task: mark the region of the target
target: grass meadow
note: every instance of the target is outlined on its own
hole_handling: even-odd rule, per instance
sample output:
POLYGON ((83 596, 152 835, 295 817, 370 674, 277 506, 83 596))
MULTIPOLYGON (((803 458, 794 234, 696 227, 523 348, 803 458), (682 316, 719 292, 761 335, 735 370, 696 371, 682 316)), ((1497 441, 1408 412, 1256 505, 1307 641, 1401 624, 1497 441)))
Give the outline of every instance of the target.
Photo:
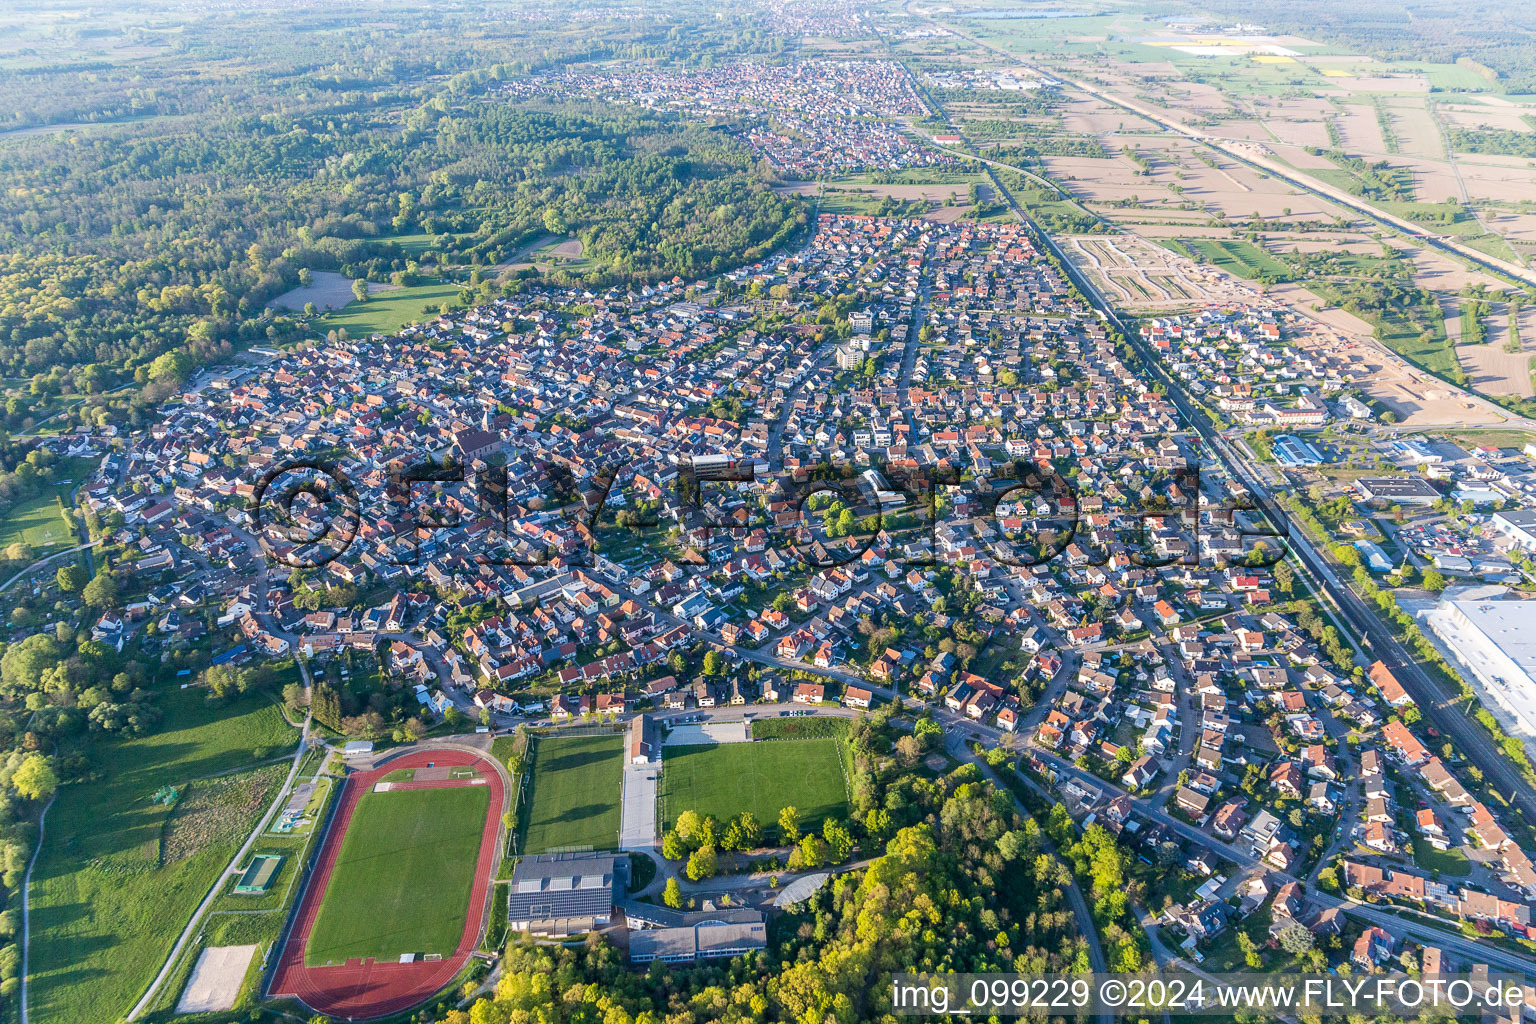
POLYGON ((382 292, 372 296, 365 302, 352 301, 341 309, 328 314, 318 321, 317 326, 325 330, 345 328, 351 338, 365 338, 374 333, 391 333, 409 324, 437 318, 442 302, 457 301, 461 287, 456 284, 428 283, 411 287, 382 292))
POLYGON ((1250 242, 1240 239, 1191 238, 1183 240, 1184 245, 1218 268, 1241 278, 1251 280, 1266 275, 1278 280, 1287 280, 1291 275, 1290 269, 1274 256, 1250 242))
POLYGON ((207 778, 291 751, 298 736, 264 695, 251 695, 231 707, 209 708, 203 690, 163 691, 160 701, 166 720, 157 734, 125 741, 99 741, 91 760, 91 780, 62 786, 46 818, 46 831, 32 880, 31 1018, 44 1021, 112 1021, 124 1016, 158 970, 185 923, 273 797, 287 767, 274 765, 218 780, 207 778), (181 788, 183 797, 173 810, 154 803, 152 797, 163 785, 181 788))

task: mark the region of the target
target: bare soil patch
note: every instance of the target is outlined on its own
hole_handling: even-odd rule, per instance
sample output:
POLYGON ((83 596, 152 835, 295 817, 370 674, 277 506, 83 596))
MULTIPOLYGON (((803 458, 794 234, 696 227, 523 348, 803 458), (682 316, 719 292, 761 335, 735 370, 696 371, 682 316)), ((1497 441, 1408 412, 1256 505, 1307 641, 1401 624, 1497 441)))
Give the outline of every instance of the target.
POLYGON ((1397 139, 1400 151, 1405 155, 1440 159, 1444 154, 1444 141, 1438 125, 1425 107, 1423 99, 1413 98, 1386 101, 1394 133, 1397 139))
POLYGON ((219 1012, 233 1009, 245 976, 260 946, 252 945, 209 947, 202 951, 177 1005, 176 1014, 219 1012))

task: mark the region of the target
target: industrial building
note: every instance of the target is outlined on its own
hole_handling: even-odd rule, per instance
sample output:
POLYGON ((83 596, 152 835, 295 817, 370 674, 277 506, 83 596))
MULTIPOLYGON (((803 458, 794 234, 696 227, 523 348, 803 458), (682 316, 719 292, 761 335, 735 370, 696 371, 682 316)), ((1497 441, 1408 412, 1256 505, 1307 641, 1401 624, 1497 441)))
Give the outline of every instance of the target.
POLYGON ((689 912, 633 901, 625 901, 619 905, 629 929, 628 946, 630 963, 640 964, 654 961, 681 963, 736 956, 766 948, 766 932, 763 913, 747 908, 719 908, 696 912, 689 912))
POLYGON ((1404 505, 1430 505, 1441 498, 1441 493, 1423 478, 1408 476, 1396 477, 1363 477, 1356 481, 1356 490, 1364 500, 1404 505))
POLYGON ((1528 551, 1536 551, 1536 511, 1526 510, 1510 510, 1496 513, 1490 518, 1491 525, 1502 534, 1512 539, 1517 546, 1528 551))
POLYGON ((1293 435, 1276 435, 1271 442, 1271 450, 1274 457, 1280 464, 1287 467, 1314 466, 1320 464, 1323 460, 1321 455, 1311 443, 1293 435))
POLYGON ((629 955, 632 963, 643 963, 655 960, 675 963, 737 956, 766 949, 766 929, 763 923, 736 923, 713 922, 678 928, 649 929, 631 932, 629 939, 629 955))
POLYGON ((1494 714, 1508 734, 1519 738, 1536 757, 1536 601, 1506 600, 1478 600, 1461 597, 1445 597, 1429 615, 1427 622, 1471 676, 1467 679, 1489 711, 1494 714))
POLYGON ((1391 570, 1392 564, 1385 552, 1380 546, 1369 540, 1362 539, 1355 542, 1354 546, 1360 553, 1370 571, 1377 573, 1385 573, 1391 570))

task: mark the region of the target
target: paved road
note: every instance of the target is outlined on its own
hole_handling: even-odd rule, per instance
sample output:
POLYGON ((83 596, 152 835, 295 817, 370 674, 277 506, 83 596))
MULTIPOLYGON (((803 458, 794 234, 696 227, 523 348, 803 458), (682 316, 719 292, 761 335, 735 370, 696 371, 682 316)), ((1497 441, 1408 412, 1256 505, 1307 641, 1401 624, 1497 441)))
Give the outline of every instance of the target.
MULTIPOLYGON (((1329 896, 1314 889, 1306 897, 1314 904, 1326 908, 1334 908, 1381 926, 1398 935, 1408 934, 1441 947, 1470 962, 1484 962, 1498 969, 1515 971, 1536 976, 1536 958, 1507 952, 1496 947, 1371 906, 1329 896)), ((1145 800, 1130 797, 1138 813, 1187 839, 1213 851, 1244 870, 1262 868, 1270 874, 1286 880, 1299 881, 1291 875, 1268 866, 1246 849, 1226 842, 1164 812, 1145 800)), ((1079 769, 1053 753, 1036 747, 1033 753, 1056 771, 1058 779, 1074 778, 1111 798, 1129 794, 1125 790, 1079 769)))
MULTIPOLYGON (((1080 886, 1074 878, 1066 889, 1066 896, 1073 912, 1078 930, 1087 942, 1092 971, 1103 974, 1108 972, 1107 962, 1096 926, 1080 886)), ((984 776, 1001 792, 1012 795, 1011 789, 1005 786, 987 762, 963 743, 949 742, 947 736, 947 745, 951 755, 975 764, 984 776)), ((1052 798, 1030 779, 1019 775, 1024 783, 1047 799, 1052 798)), ((1025 817, 1033 817, 1016 797, 1012 797, 1016 810, 1025 817)), ((1043 837, 1045 850, 1055 856, 1057 851, 1049 838, 1043 837)), ((1101 1024, 1108 1024, 1113 1018, 1112 1014, 1104 1013, 1097 1016, 1101 1024)))
POLYGON ((783 435, 796 400, 820 370, 833 364, 836 357, 835 346, 827 351, 815 357, 810 367, 802 378, 787 390, 778 415, 770 428, 766 457, 773 470, 782 468, 785 451, 783 443, 783 435))
POLYGON ((4 592, 21 579, 39 567, 62 557, 82 551, 86 551, 99 545, 104 542, 98 540, 59 551, 36 560, 15 574, 3 583, 0 583, 0 593, 4 592))

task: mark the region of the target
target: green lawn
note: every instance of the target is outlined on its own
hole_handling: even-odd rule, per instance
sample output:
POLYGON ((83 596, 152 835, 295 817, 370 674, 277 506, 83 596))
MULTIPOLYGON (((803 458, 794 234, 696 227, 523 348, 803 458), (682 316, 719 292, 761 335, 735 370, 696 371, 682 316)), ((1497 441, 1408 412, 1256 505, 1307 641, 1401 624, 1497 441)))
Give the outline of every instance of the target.
POLYGON ((1290 270, 1286 265, 1266 251, 1246 240, 1231 239, 1192 238, 1182 240, 1185 246, 1202 256, 1206 261, 1223 270, 1245 279, 1254 279, 1265 275, 1278 280, 1290 279, 1290 270))
POLYGON ((419 259, 422 253, 432 245, 433 241, 437 236, 423 232, 382 236, 377 240, 381 242, 392 242, 400 246, 404 251, 407 257, 411 259, 419 259))
POLYGON ((317 324, 324 330, 345 328, 351 338, 363 338, 375 333, 395 332, 405 325, 437 317, 440 303, 457 300, 460 289, 457 284, 431 283, 379 293, 370 297, 366 302, 353 301, 341 309, 323 317, 317 324))
POLYGON ((1426 73, 1430 86, 1434 89, 1445 91, 1498 92, 1503 91, 1496 81, 1492 80, 1473 69, 1456 64, 1426 63, 1420 68, 1426 73))
POLYGON ((55 484, 35 497, 17 504, 0 519, 0 549, 18 541, 28 543, 38 554, 44 554, 48 549, 74 546, 79 541, 72 522, 66 520, 60 508, 59 497, 67 504, 71 489, 92 471, 99 460, 87 458, 65 458, 57 461, 53 467, 55 484))
MULTIPOLYGON (((264 957, 272 953, 288 915, 290 903, 297 890, 301 865, 305 863, 312 843, 318 840, 313 830, 276 835, 268 831, 253 849, 252 855, 279 855, 285 860, 269 891, 261 896, 236 895, 233 891, 239 876, 229 877, 200 927, 201 940, 188 943, 153 1003, 149 1006, 144 1019, 154 1022, 170 1018, 201 952, 207 947, 252 944, 260 946, 237 997, 235 1010, 247 1009, 256 1000, 264 957)), ((332 793, 340 788, 328 777, 324 777, 310 808, 323 816, 332 793)), ((311 776, 322 757, 311 751, 299 773, 301 779, 311 776)), ((279 764, 274 770, 286 772, 286 766, 279 764)))
POLYGON ((452 954, 464 930, 478 854, 489 807, 489 789, 486 785, 365 793, 354 810, 305 950, 306 964, 315 965, 372 957, 382 962, 397 960, 402 953, 452 954))
POLYGON ((670 826, 679 814, 688 809, 723 821, 743 811, 751 811, 764 827, 775 830, 780 810, 787 805, 797 807, 803 830, 818 829, 825 818, 847 814, 847 788, 836 739, 806 739, 691 746, 669 746, 664 749, 660 788, 666 828, 670 826))
POLYGON ((534 854, 561 847, 586 846, 601 850, 616 849, 619 831, 624 742, 622 735, 561 738, 541 737, 535 741, 531 797, 525 816, 521 853, 534 854))
POLYGON ((39 1021, 113 1021, 125 1014, 159 968, 188 917, 223 870, 273 795, 255 793, 269 768, 244 791, 252 806, 207 809, 204 819, 214 825, 193 842, 169 849, 178 824, 197 820, 182 817, 198 795, 195 785, 174 813, 151 802, 154 792, 290 751, 297 736, 266 697, 253 695, 230 707, 209 709, 200 690, 169 690, 160 695, 165 721, 158 734, 121 742, 101 741, 90 761, 94 781, 62 787, 46 819, 46 833, 33 878, 30 1010, 39 1021))
POLYGON ((15 505, 0 521, 0 549, 18 541, 28 544, 36 552, 45 554, 48 548, 68 547, 77 542, 76 535, 64 519, 54 492, 50 491, 15 505))
POLYGON ((1468 234, 1458 240, 1464 244, 1488 255, 1518 264, 1522 262, 1521 257, 1503 237, 1497 234, 1488 233, 1468 234))
POLYGON ((1421 837, 1414 835, 1412 842, 1414 861, 1420 868, 1444 875, 1456 877, 1467 877, 1470 873, 1471 865, 1465 854, 1459 848, 1451 848, 1443 851, 1437 849, 1421 837))
MULTIPOLYGON (((879 216, 885 209, 888 215, 892 207, 888 204, 888 197, 875 191, 858 188, 837 188, 829 187, 822 193, 819 210, 824 213, 852 216, 879 216)), ((903 207, 902 212, 908 215, 928 210, 929 202, 921 200, 891 200, 891 204, 903 207)), ((966 202, 965 194, 957 190, 957 199, 962 204, 966 202)))

